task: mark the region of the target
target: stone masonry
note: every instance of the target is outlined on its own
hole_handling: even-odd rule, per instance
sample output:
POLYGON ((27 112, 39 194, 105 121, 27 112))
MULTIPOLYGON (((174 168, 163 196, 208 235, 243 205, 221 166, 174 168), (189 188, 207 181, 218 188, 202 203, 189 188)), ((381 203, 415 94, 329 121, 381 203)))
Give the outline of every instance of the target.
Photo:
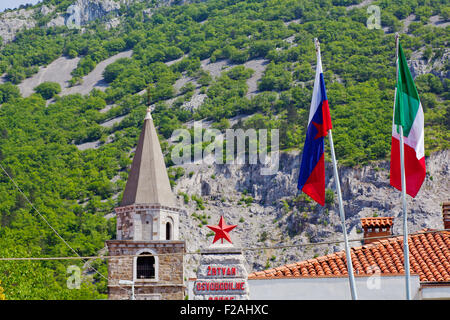
POLYGON ((131 286, 118 285, 120 280, 127 280, 135 282, 135 296, 136 300, 180 300, 184 299, 186 286, 184 285, 183 264, 183 256, 185 249, 185 245, 184 241, 143 241, 111 240, 107 243, 110 257, 109 264, 108 284, 109 290, 109 299, 114 300, 126 300, 131 298, 131 286), (135 273, 136 257, 132 257, 140 253, 151 254, 155 254, 157 269, 155 279, 135 279, 135 273), (115 258, 113 256, 122 256, 115 258))
POLYGON ((194 296, 194 300, 249 300, 249 291, 247 279, 248 275, 245 266, 245 259, 241 250, 230 244, 217 244, 201 251, 201 256, 200 265, 197 272, 197 280, 195 281, 193 290, 194 296))

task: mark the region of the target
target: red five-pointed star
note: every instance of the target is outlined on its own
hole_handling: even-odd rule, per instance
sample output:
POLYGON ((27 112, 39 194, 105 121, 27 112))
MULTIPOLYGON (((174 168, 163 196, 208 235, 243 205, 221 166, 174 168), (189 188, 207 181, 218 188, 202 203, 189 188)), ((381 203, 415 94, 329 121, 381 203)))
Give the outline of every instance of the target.
POLYGON ((318 132, 315 137, 314 140, 319 138, 324 137, 327 135, 327 131, 325 129, 323 124, 315 123, 317 122, 312 122, 312 123, 316 128, 318 132))
POLYGON ((216 233, 213 242, 214 244, 217 240, 222 239, 222 243, 223 243, 223 239, 225 239, 229 242, 232 243, 231 239, 228 233, 229 232, 237 226, 235 225, 226 225, 223 216, 221 216, 218 226, 206 226, 216 233))

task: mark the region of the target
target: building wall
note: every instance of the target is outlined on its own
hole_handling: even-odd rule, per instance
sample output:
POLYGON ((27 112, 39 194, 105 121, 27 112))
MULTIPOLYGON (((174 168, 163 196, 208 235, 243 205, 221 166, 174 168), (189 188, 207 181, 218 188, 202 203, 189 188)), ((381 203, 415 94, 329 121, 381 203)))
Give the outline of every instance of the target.
POLYGON ((392 232, 389 230, 386 231, 370 232, 364 232, 364 236, 365 240, 364 239, 364 244, 367 244, 379 241, 381 239, 367 239, 365 238, 380 237, 392 236, 392 232))
POLYGON ((133 205, 129 206, 116 208, 117 222, 117 240, 134 240, 138 241, 159 240, 166 240, 166 223, 170 222, 172 226, 172 240, 179 240, 179 215, 180 209, 175 208, 163 207, 159 205, 133 205))
POLYGON ((426 286, 422 286, 421 291, 421 299, 426 300, 431 300, 441 299, 450 300, 450 284, 446 282, 446 285, 426 286))
MULTIPOLYGON (((146 286, 135 286, 135 299, 138 300, 184 300, 185 295, 184 292, 180 291, 179 287, 173 286, 152 286, 148 285, 146 286)), ((109 287, 108 300, 127 300, 131 299, 131 286, 123 286, 121 287, 109 287), (126 290, 123 289, 126 288, 126 290)))
POLYGON ((132 213, 131 211, 127 212, 117 212, 116 210, 117 224, 117 239, 121 240, 124 239, 133 239, 134 235, 132 225, 132 213))
MULTIPOLYGON (((349 281, 347 277, 322 277, 318 278, 292 278, 257 280, 248 280, 250 292, 250 300, 335 300, 346 300, 351 299, 351 295, 349 281)), ((405 276, 383 276, 362 277, 358 276, 355 279, 358 299, 365 300, 403 300, 406 298, 405 287, 405 276)), ((419 294, 420 283, 418 275, 411 275, 411 295, 413 299, 420 299, 420 292, 419 294)))
POLYGON ((176 212, 171 211, 167 210, 161 210, 160 217, 160 227, 159 225, 160 231, 161 239, 166 239, 166 224, 167 222, 171 223, 172 235, 172 239, 174 240, 178 240, 179 238, 179 214, 176 212))
POLYGON ((136 279, 135 271, 136 257, 110 257, 108 264, 108 283, 109 299, 117 300, 124 299, 129 299, 131 294, 131 286, 126 287, 118 285, 120 280, 127 280, 135 282, 135 294, 137 299, 142 298, 172 300, 183 300, 185 295, 183 254, 185 250, 185 241, 138 241, 115 240, 111 241, 107 241, 109 256, 138 255, 144 252, 148 252, 155 255, 156 279, 136 279))

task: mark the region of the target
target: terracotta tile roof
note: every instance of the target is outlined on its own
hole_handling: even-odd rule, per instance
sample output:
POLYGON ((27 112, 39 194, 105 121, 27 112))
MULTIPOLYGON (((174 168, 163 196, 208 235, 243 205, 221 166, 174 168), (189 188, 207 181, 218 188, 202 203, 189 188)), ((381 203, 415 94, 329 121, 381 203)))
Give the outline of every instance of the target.
POLYGON ((364 228, 367 227, 379 227, 392 226, 393 224, 393 217, 369 217, 367 218, 361 218, 362 227, 364 228))
MULTIPOLYGON (((409 236, 410 264, 411 273, 419 274, 421 282, 450 282, 450 232, 446 231, 431 232, 425 229, 418 233, 409 236)), ((369 275, 373 273, 379 268, 382 275, 404 274, 403 257, 403 236, 397 236, 362 246, 350 248, 354 270, 356 275, 369 275)), ((275 268, 249 274, 248 279, 264 279, 288 277, 344 276, 348 274, 346 264, 346 258, 344 250, 332 254, 275 268)))

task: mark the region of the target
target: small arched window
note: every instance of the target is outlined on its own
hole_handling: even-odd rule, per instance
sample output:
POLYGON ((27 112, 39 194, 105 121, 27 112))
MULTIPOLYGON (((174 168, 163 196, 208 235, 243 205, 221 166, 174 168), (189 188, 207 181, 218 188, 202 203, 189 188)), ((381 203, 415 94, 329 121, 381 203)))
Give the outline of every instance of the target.
MULTIPOLYGON (((154 279, 155 277, 155 257, 151 256, 142 256, 144 257, 139 257, 137 258, 136 275, 137 279, 154 279)), ((143 253, 140 255, 147 255, 150 253, 143 253)))
POLYGON ((171 240, 172 236, 171 234, 172 232, 172 227, 170 222, 167 222, 166 225, 166 240, 171 240))

